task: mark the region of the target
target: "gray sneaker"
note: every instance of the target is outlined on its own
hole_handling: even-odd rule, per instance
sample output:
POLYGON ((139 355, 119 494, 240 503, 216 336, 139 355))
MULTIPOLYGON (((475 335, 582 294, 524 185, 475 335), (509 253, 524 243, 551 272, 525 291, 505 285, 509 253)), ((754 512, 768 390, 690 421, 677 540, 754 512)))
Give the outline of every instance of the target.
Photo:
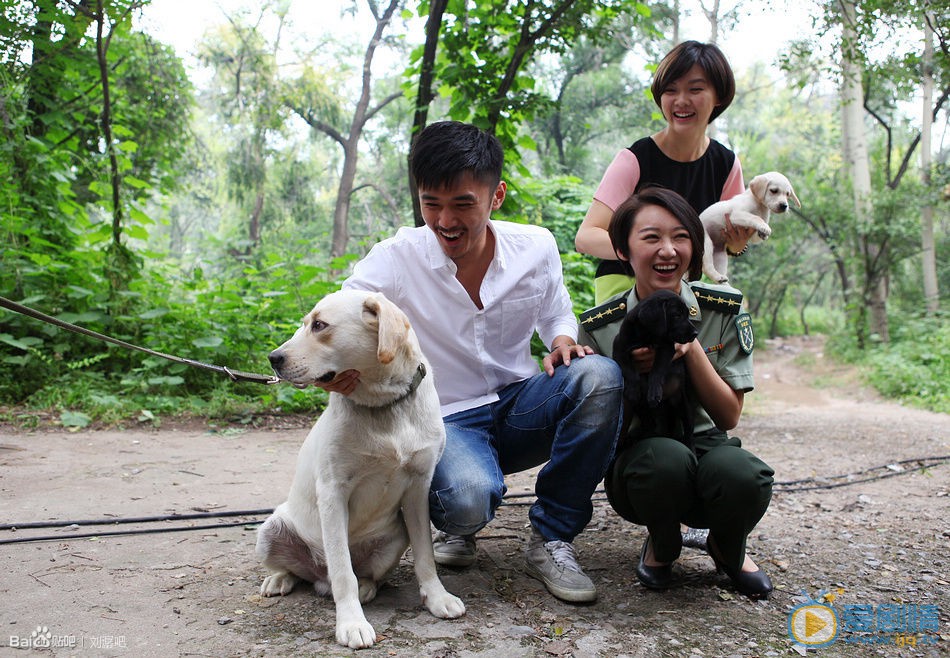
POLYGON ((596 589, 592 581, 586 576, 577 562, 575 550, 571 543, 559 540, 547 541, 533 528, 525 553, 525 567, 528 574, 542 581, 546 587, 555 597, 568 602, 591 602, 597 599, 596 589))
POLYGON ((464 536, 452 535, 439 530, 433 542, 433 549, 435 561, 438 565, 457 567, 466 567, 472 565, 476 559, 476 548, 474 535, 464 536))

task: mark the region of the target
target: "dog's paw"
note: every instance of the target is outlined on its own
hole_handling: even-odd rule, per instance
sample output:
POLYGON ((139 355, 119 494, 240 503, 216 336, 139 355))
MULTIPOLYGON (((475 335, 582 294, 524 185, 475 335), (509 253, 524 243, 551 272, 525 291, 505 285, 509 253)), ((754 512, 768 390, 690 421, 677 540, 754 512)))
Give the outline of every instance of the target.
POLYGON ((460 617, 465 614, 466 610, 463 601, 442 588, 440 592, 426 594, 425 590, 420 592, 424 603, 431 614, 439 618, 446 619, 452 619, 460 617))
POLYGON ((340 645, 355 649, 365 648, 373 646, 376 639, 376 634, 372 626, 364 619, 343 622, 338 620, 336 627, 336 637, 337 641, 340 645))
POLYGON ((720 284, 724 284, 728 282, 728 277, 724 275, 720 275, 717 279, 717 283, 720 284))
POLYGON ((358 596, 360 604, 366 604, 374 599, 378 590, 378 584, 371 579, 361 578, 359 581, 359 592, 358 596))
POLYGON ((297 581, 297 577, 288 572, 280 572, 269 575, 265 578, 261 586, 260 591, 261 595, 266 597, 277 596, 282 596, 290 593, 297 581))
POLYGON ((763 225, 756 231, 760 239, 765 240, 769 238, 772 232, 771 226, 767 225, 763 225))

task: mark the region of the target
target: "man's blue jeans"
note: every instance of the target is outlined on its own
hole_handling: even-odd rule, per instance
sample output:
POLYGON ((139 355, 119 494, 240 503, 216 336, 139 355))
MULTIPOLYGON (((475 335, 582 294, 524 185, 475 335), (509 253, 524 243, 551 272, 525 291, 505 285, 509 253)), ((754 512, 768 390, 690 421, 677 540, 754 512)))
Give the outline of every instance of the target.
POLYGON ((623 382, 618 364, 601 355, 588 355, 556 368, 554 375, 540 374, 502 389, 496 402, 444 417, 447 437, 445 450, 436 468, 430 491, 430 513, 434 527, 454 535, 473 535, 493 518, 506 490, 504 475, 525 470, 547 461, 537 476, 535 491, 537 499, 529 511, 530 523, 547 540, 573 541, 592 517, 591 497, 611 461, 616 445, 621 417, 623 382))

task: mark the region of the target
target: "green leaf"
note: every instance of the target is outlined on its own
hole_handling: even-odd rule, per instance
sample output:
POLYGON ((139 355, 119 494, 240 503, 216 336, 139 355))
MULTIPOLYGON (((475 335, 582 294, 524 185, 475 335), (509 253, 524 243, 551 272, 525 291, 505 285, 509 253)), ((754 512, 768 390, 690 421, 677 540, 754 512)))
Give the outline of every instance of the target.
POLYGON ((223 342, 223 338, 216 336, 206 336, 193 339, 191 342, 194 346, 201 348, 212 348, 220 346, 223 342))
POLYGON ((155 224, 154 220, 150 216, 140 209, 134 206, 130 210, 130 217, 141 224, 145 225, 148 224, 155 224))
POLYGON ((28 350, 31 346, 35 346, 43 344, 43 340, 39 338, 28 336, 18 339, 8 334, 0 334, 0 342, 4 343, 22 350, 28 350))
POLYGON ((127 175, 123 177, 123 182, 128 185, 137 189, 146 189, 152 186, 148 182, 131 175, 127 175))
POLYGON ((137 225, 126 226, 125 233, 131 238, 142 240, 147 240, 148 236, 148 231, 144 227, 137 225))
POLYGON ((92 418, 86 414, 81 412, 63 411, 60 417, 61 424, 65 427, 80 429, 88 426, 92 422, 92 418))
POLYGON ((162 307, 158 307, 141 313, 137 316, 141 319, 149 320, 164 316, 165 315, 170 312, 170 309, 162 307))

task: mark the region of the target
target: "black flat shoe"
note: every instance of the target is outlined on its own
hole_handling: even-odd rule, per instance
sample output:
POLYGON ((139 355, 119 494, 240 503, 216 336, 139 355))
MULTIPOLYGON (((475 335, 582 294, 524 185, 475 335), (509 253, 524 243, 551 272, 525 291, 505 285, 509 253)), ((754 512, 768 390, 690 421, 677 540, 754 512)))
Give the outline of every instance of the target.
POLYGON ((659 566, 648 566, 645 562, 645 557, 650 540, 649 536, 644 543, 641 552, 639 562, 636 569, 636 574, 640 582, 648 588, 656 590, 664 590, 669 588, 672 580, 672 565, 670 564, 659 566))
POLYGON ((735 572, 727 568, 715 555, 712 548, 712 542, 707 541, 707 553, 713 559, 718 572, 726 573, 737 591, 753 600, 766 600, 773 589, 773 585, 767 574, 760 568, 753 572, 740 571, 735 572))

